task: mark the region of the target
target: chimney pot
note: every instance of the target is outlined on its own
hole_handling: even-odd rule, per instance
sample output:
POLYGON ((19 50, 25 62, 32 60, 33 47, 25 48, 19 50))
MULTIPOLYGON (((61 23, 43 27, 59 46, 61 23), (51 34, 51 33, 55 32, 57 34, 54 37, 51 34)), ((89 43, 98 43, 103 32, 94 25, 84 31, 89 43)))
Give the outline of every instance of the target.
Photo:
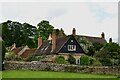
POLYGON ((113 42, 112 41, 112 38, 109 38, 109 43, 113 42))
POLYGON ((104 38, 105 38, 105 36, 104 32, 102 32, 101 37, 104 38))
POLYGON ((76 30, 77 29, 73 28, 72 33, 72 35, 76 35, 76 30))

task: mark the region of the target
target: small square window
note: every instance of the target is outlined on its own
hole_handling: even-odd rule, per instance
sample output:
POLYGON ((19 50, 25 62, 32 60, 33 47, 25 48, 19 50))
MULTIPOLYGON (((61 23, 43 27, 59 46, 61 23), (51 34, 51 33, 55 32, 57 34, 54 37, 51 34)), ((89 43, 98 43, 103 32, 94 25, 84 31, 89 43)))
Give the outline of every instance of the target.
POLYGON ((73 40, 70 41, 73 42, 73 40))

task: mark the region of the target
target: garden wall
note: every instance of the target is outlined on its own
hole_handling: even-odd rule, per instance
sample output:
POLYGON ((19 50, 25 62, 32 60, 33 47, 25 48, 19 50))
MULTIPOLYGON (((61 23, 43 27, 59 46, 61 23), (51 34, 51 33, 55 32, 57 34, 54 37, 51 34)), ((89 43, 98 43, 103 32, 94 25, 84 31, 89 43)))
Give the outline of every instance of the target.
POLYGON ((73 65, 59 64, 44 62, 20 62, 16 61, 18 62, 14 61, 7 61, 6 63, 5 61, 4 68, 7 70, 38 70, 51 71, 55 71, 70 72, 75 72, 84 73, 88 73, 103 74, 109 74, 116 75, 120 74, 120 66, 113 66, 115 67, 111 66, 87 66, 73 65))

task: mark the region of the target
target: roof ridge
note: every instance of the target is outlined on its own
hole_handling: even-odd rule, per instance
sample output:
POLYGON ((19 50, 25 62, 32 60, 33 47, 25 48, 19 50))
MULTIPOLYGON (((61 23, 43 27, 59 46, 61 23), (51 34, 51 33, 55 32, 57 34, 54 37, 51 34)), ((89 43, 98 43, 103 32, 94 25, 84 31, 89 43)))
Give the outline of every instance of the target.
POLYGON ((96 36, 92 36, 80 35, 75 35, 78 36, 88 37, 93 38, 97 38, 104 39, 101 37, 97 37, 99 36, 94 37, 96 36))

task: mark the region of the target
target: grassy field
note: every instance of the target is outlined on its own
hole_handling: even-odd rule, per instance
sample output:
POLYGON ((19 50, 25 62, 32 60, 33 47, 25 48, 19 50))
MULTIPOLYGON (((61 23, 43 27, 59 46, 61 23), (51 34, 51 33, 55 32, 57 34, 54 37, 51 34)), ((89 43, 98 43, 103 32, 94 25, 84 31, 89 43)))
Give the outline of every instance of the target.
POLYGON ((42 71, 29 71, 15 70, 10 70, 8 71, 3 71, 2 73, 2 77, 5 78, 116 78, 117 76, 106 75, 102 75, 90 74, 85 74, 75 73, 61 72, 56 72, 42 71))

